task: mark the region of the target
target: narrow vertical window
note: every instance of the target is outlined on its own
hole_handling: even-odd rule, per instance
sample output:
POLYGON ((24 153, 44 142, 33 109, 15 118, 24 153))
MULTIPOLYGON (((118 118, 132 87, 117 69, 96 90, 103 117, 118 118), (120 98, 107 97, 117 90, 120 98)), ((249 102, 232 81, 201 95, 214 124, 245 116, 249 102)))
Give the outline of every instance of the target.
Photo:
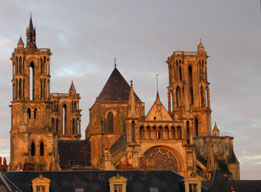
POLYGON ((19 79, 19 99, 22 99, 22 94, 21 96, 22 92, 22 81, 23 80, 19 79))
POLYGON ((135 123, 136 122, 132 121, 131 126, 132 140, 132 142, 135 142, 135 123))
POLYGON ((190 144, 190 132, 189 123, 187 120, 186 124, 186 128, 187 138, 187 143, 190 144))
POLYGON ((196 117, 195 122, 195 135, 198 136, 198 119, 196 117))
POLYGON ((55 130, 55 121, 53 117, 52 120, 52 129, 55 130))
POLYGON ((30 100, 34 100, 34 87, 35 89, 34 82, 34 65, 33 61, 30 65, 30 100))
POLYGON ((34 111, 34 120, 36 120, 37 116, 37 108, 35 108, 34 111))
POLYGON ((80 130, 79 125, 80 125, 79 120, 80 119, 77 119, 76 124, 76 134, 79 134, 80 130))
POLYGON ((180 102, 181 96, 181 92, 179 87, 177 87, 176 90, 176 104, 177 108, 179 108, 181 104, 181 100, 180 102))
POLYGON ((31 109, 29 107, 27 110, 27 118, 30 119, 31 119, 31 109))
POLYGON ((204 107, 205 106, 204 93, 203 87, 202 86, 200 90, 201 102, 201 107, 204 107))
POLYGON ((182 81, 182 69, 180 65, 179 68, 179 80, 182 81))
POLYGON ((107 121, 108 129, 108 133, 113 133, 114 132, 114 128, 113 113, 111 112, 109 112, 107 116, 107 121))
POLYGON ((67 119, 66 114, 67 109, 66 111, 66 105, 64 105, 63 108, 63 133, 65 136, 66 130, 66 117, 67 119))
POLYGON ((40 142, 40 156, 44 156, 44 146, 43 142, 40 142))
POLYGON ((56 132, 58 132, 58 127, 59 129, 58 125, 59 127, 59 120, 60 119, 56 118, 56 132))
POLYGON ((31 144, 31 156, 35 156, 35 143, 33 141, 31 144))
POLYGON ((194 101, 193 96, 193 76, 191 75, 193 75, 192 71, 192 67, 190 65, 189 67, 189 86, 190 94, 189 92, 190 105, 194 104, 193 103, 193 99, 194 101))

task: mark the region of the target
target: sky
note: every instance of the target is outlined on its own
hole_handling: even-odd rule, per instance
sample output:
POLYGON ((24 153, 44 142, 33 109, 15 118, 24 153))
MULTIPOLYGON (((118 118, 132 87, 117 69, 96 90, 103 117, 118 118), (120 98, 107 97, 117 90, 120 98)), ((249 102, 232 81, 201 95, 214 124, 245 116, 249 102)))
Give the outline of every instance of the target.
POLYGON ((261 50, 261 16, 259 0, 218 0, 214 1, 204 0, 106 0, 79 0, 75 1, 65 0, 14 0, 10 1, 0 0, 0 100, 0 134, 0 155, 9 158, 10 105, 12 91, 11 87, 12 71, 10 57, 17 44, 20 34, 25 42, 25 32, 31 11, 37 35, 36 39, 38 48, 50 48, 53 54, 51 58, 51 92, 68 92, 72 79, 77 91, 81 94, 80 106, 82 110, 82 138, 84 138, 84 132, 89 120, 89 109, 102 89, 114 67, 114 55, 117 59, 117 67, 128 82, 134 80, 134 90, 144 103, 147 113, 156 98, 156 90, 155 75, 159 73, 159 91, 162 102, 167 108, 168 69, 165 61, 175 50, 195 51, 201 38, 209 57, 208 62, 208 78, 210 85, 212 116, 212 127, 216 121, 221 132, 233 134, 234 138, 234 151, 240 162, 241 179, 261 179, 261 144, 260 140, 261 132, 261 78, 260 74, 261 70, 260 54, 261 50))

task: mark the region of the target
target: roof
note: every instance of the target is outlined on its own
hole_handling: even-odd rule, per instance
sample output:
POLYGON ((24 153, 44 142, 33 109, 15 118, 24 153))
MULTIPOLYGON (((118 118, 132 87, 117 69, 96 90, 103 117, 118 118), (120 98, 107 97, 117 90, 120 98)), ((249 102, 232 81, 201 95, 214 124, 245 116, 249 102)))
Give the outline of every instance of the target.
MULTIPOLYGON (((99 101, 128 101, 129 97, 130 87, 129 85, 121 74, 116 67, 115 67, 105 85, 96 100, 99 101)), ((137 95, 135 93, 135 100, 139 102, 141 102, 141 101, 137 95)))
POLYGON ((51 180, 50 187, 50 191, 61 192, 75 192, 75 188, 82 188, 86 191, 91 192, 109 192, 109 179, 117 175, 118 174, 123 177, 127 178, 127 192, 139 192, 150 191, 149 188, 158 188, 158 191, 163 192, 169 192, 173 191, 178 192, 184 191, 184 184, 180 181, 182 181, 183 177, 174 172, 170 171, 106 171, 90 170, 88 171, 71 171, 49 172, 8 172, 7 174, 8 178, 24 191, 28 192, 32 191, 32 186, 31 181, 37 177, 41 174, 51 180))
POLYGON ((222 171, 218 168, 217 168, 214 173, 211 181, 204 181, 202 182, 202 186, 206 188, 211 192, 229 192, 233 191, 232 189, 237 192, 260 192, 261 190, 261 180, 229 180, 223 176, 223 175, 222 171))
POLYGON ((60 162, 59 161, 61 168, 63 168, 64 169, 73 167, 86 167, 91 166, 91 145, 89 141, 87 140, 66 140, 64 141, 59 141, 58 144, 58 150, 60 162))
POLYGON ((3 192, 20 192, 23 190, 21 190, 11 181, 0 171, 0 191, 3 192))

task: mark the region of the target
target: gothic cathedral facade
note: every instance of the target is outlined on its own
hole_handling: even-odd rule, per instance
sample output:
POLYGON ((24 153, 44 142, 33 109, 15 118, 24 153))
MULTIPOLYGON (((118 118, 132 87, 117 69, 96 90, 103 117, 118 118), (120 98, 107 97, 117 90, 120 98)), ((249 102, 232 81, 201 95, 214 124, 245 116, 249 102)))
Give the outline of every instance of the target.
POLYGON ((208 56, 201 40, 196 51, 189 52, 183 51, 175 51, 166 61, 169 70, 168 101, 168 110, 164 106, 157 91, 155 101, 148 113, 145 115, 145 105, 134 91, 134 82, 128 83, 115 66, 104 87, 89 111, 89 123, 85 131, 85 139, 81 141, 81 110, 79 106, 80 97, 72 83, 68 93, 50 93, 50 59, 51 53, 50 49, 38 49, 36 45, 36 33, 31 18, 26 33, 26 44, 25 48, 21 37, 12 55, 13 77, 12 81, 13 89, 13 99, 11 103, 11 155, 10 170, 55 170, 81 168, 92 168, 105 170, 124 169, 161 170, 172 170, 184 176, 194 173, 206 180, 210 179, 214 170, 219 167, 228 179, 240 179, 239 163, 234 153, 233 146, 233 137, 221 135, 216 123, 212 131, 211 120, 210 93, 207 71, 207 62, 208 56), (74 149, 73 153, 66 149, 66 145, 74 149), (78 154, 84 154, 85 161, 82 156, 78 154), (79 147, 73 148, 74 145, 79 147))

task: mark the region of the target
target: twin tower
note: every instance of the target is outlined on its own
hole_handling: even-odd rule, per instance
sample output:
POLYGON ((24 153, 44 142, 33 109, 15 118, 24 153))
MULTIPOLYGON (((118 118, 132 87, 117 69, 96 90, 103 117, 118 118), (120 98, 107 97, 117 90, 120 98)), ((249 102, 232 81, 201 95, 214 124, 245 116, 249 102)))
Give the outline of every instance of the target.
POLYGON ((211 125, 210 90, 207 75, 207 54, 201 41, 198 46, 197 51, 193 52, 175 51, 166 61, 169 71, 168 102, 168 109, 161 103, 159 93, 156 94, 156 100, 146 116, 145 111, 145 106, 134 91, 133 82, 129 85, 115 66, 113 71, 101 92, 90 109, 90 117, 86 132, 85 141, 80 140, 81 136, 81 110, 79 104, 80 95, 76 92, 73 82, 68 93, 50 93, 50 49, 43 48, 39 49, 36 44, 36 32, 30 17, 29 26, 26 30, 26 47, 21 37, 12 55, 13 77, 12 81, 13 91, 13 99, 11 103, 11 155, 10 170, 51 170, 72 169, 76 166, 103 169, 133 169, 172 170, 184 176, 189 175, 194 171, 204 179, 209 179, 217 165, 222 165, 229 178, 239 178, 239 164, 233 152, 233 137, 220 137, 217 125, 212 132, 211 125), (63 154, 64 149, 58 148, 66 145, 75 150, 69 153, 70 148, 63 154), (84 156, 85 160, 81 159, 80 153, 89 154, 84 156), (86 150, 77 153, 77 148, 86 150), (82 161, 90 163, 79 165, 82 161), (80 147, 81 143, 88 147, 80 147))
POLYGON ((58 152, 57 145, 58 139, 65 140, 79 139, 81 136, 81 116, 79 106, 80 95, 76 92, 73 82, 68 93, 50 93, 50 59, 51 53, 50 49, 44 48, 38 49, 36 43, 36 30, 33 25, 32 19, 30 16, 29 26, 26 30, 26 47, 21 36, 11 58, 13 78, 12 77, 13 97, 10 107, 11 107, 11 157, 10 170, 19 170, 24 168, 24 166, 34 166, 38 169, 57 170, 59 165, 58 162, 58 152))

